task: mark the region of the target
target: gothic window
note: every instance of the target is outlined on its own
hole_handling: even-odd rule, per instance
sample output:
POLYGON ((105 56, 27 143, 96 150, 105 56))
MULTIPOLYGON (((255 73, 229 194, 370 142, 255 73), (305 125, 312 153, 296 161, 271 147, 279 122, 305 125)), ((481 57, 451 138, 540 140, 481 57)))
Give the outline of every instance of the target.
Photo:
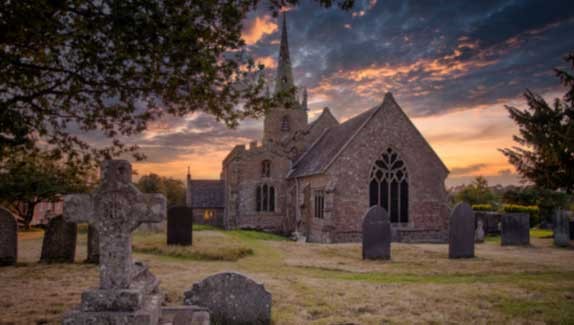
POLYGON ((314 215, 316 218, 323 219, 324 217, 324 191, 320 190, 314 192, 314 215))
POLYGON ((406 166, 397 153, 390 148, 388 148, 373 165, 370 175, 369 194, 369 206, 378 205, 384 208, 389 215, 392 223, 408 223, 408 208, 409 192, 408 175, 406 166))
POLYGON ((263 160, 262 163, 262 177, 270 177, 271 165, 271 161, 269 160, 263 160))
POLYGON ((283 116, 281 122, 281 131, 290 131, 289 120, 288 116, 283 116))
POLYGON ((275 190, 273 186, 265 184, 261 184, 256 187, 256 208, 255 206, 257 212, 274 212, 275 208, 275 190))

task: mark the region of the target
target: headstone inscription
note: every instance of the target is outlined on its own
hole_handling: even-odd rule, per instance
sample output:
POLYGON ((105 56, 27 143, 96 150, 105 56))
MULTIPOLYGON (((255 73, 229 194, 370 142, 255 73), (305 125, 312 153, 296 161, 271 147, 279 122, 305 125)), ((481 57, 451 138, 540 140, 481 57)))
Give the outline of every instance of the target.
POLYGON ((76 249, 77 227, 75 223, 65 221, 62 215, 51 217, 44 235, 40 261, 47 263, 73 263, 76 249))
POLYGON ((501 245, 505 246, 516 245, 529 245, 530 241, 530 226, 529 215, 524 213, 507 213, 502 216, 501 223, 501 245))
POLYGON ((363 219, 362 230, 362 251, 363 259, 380 259, 387 260, 391 258, 391 228, 389 218, 385 210, 379 206, 371 206, 363 219))
POLYGON ((449 258, 471 258, 475 256, 474 252, 475 236, 475 217, 471 206, 465 202, 461 202, 455 207, 451 214, 449 222, 449 258))
POLYGON ((0 266, 6 266, 15 265, 17 261, 17 224, 16 219, 12 213, 4 208, 0 207, 0 266))
POLYGON ((182 245, 187 246, 192 245, 192 231, 193 221, 192 208, 183 206, 171 207, 168 211, 167 242, 168 245, 182 245))
POLYGON ((99 264, 99 239, 98 232, 95 226, 88 225, 87 248, 87 257, 85 262, 93 264, 99 264))
POLYGON ((101 169, 101 181, 99 186, 92 194, 82 194, 66 195, 64 199, 64 217, 71 222, 87 222, 98 230, 100 254, 100 287, 83 291, 81 306, 68 312, 64 317, 63 324, 138 324, 145 325, 158 323, 162 296, 158 291, 159 282, 143 263, 133 263, 131 253, 131 232, 143 222, 159 222, 166 217, 166 198, 160 194, 144 194, 138 191, 131 181, 132 172, 130 163, 122 160, 109 160, 103 162, 101 169))
POLYGON ((238 325, 250 324, 257 325, 266 325, 271 324, 271 314, 272 298, 270 293, 265 289, 263 285, 241 274, 233 272, 225 272, 210 276, 197 283, 193 284, 192 289, 184 293, 184 305, 194 305, 209 308, 211 321, 215 324, 238 325))
POLYGON ((566 213, 560 209, 555 210, 554 231, 554 244, 559 247, 569 247, 570 236, 569 223, 569 219, 566 213))

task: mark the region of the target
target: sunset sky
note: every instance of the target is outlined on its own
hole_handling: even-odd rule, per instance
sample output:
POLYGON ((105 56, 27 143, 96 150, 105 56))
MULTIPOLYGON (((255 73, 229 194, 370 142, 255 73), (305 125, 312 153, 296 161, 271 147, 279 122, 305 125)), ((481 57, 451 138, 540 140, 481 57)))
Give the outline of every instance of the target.
MULTIPOLYGON (((390 91, 450 170, 447 187, 468 182, 477 175, 485 175, 491 184, 517 184, 519 179, 498 149, 511 146, 516 129, 505 110, 504 105, 524 107, 523 91, 528 88, 543 95, 549 101, 564 94, 552 68, 565 68, 563 57, 570 51, 574 51, 574 1, 394 1, 358 1, 351 12, 321 8, 314 2, 305 1, 287 13, 289 43, 296 85, 308 88, 311 122, 326 105, 341 122, 380 103, 385 92, 390 91)), ((233 146, 262 138, 262 121, 245 120, 237 130, 229 130, 205 114, 195 114, 182 118, 171 118, 157 122, 139 138, 130 140, 140 145, 148 160, 133 165, 140 175, 150 172, 182 179, 190 165, 193 179, 218 178, 222 160, 233 146)), ((274 76, 279 40, 278 19, 272 17, 266 8, 259 8, 245 21, 243 36, 249 52, 257 61, 266 65, 270 77, 274 76)))

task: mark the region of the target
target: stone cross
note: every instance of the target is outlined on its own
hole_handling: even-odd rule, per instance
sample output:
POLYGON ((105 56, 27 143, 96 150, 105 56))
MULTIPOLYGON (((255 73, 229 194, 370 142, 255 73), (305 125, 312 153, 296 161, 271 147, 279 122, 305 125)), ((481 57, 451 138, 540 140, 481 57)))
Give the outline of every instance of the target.
POLYGON ((87 222, 98 230, 100 250, 100 289, 127 289, 131 283, 135 272, 131 256, 131 232, 144 222, 160 222, 165 218, 166 210, 166 198, 161 194, 142 194, 131 182, 132 171, 130 163, 124 160, 107 160, 102 163, 101 170, 101 181, 99 187, 93 192, 89 194, 78 194, 66 195, 64 199, 64 217, 72 222, 87 222))

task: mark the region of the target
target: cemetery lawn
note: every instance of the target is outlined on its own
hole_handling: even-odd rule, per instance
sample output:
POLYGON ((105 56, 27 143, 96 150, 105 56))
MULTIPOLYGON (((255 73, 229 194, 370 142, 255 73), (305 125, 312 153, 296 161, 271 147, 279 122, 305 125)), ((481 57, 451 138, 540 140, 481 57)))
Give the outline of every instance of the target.
MULTIPOLYGON (((394 323, 574 323, 574 249, 555 248, 546 234, 533 234, 530 247, 500 247, 499 241, 491 240, 476 246, 477 258, 464 260, 448 260, 448 245, 422 244, 392 244, 392 262, 361 261, 361 244, 298 244, 278 236, 250 231, 221 231, 206 227, 195 228, 193 248, 172 248, 164 245, 164 235, 135 234, 135 259, 147 262, 155 275, 159 277, 168 305, 181 304, 184 292, 195 282, 217 272, 238 271, 264 283, 273 296, 273 324, 369 324, 394 323)), ((84 264, 38 264, 43 232, 19 233, 19 266, 0 268, 0 324, 59 324, 63 312, 79 302, 81 293, 85 288, 97 285, 98 277, 96 266, 84 264)), ((80 233, 78 243, 76 261, 85 259, 86 234, 80 233)))

